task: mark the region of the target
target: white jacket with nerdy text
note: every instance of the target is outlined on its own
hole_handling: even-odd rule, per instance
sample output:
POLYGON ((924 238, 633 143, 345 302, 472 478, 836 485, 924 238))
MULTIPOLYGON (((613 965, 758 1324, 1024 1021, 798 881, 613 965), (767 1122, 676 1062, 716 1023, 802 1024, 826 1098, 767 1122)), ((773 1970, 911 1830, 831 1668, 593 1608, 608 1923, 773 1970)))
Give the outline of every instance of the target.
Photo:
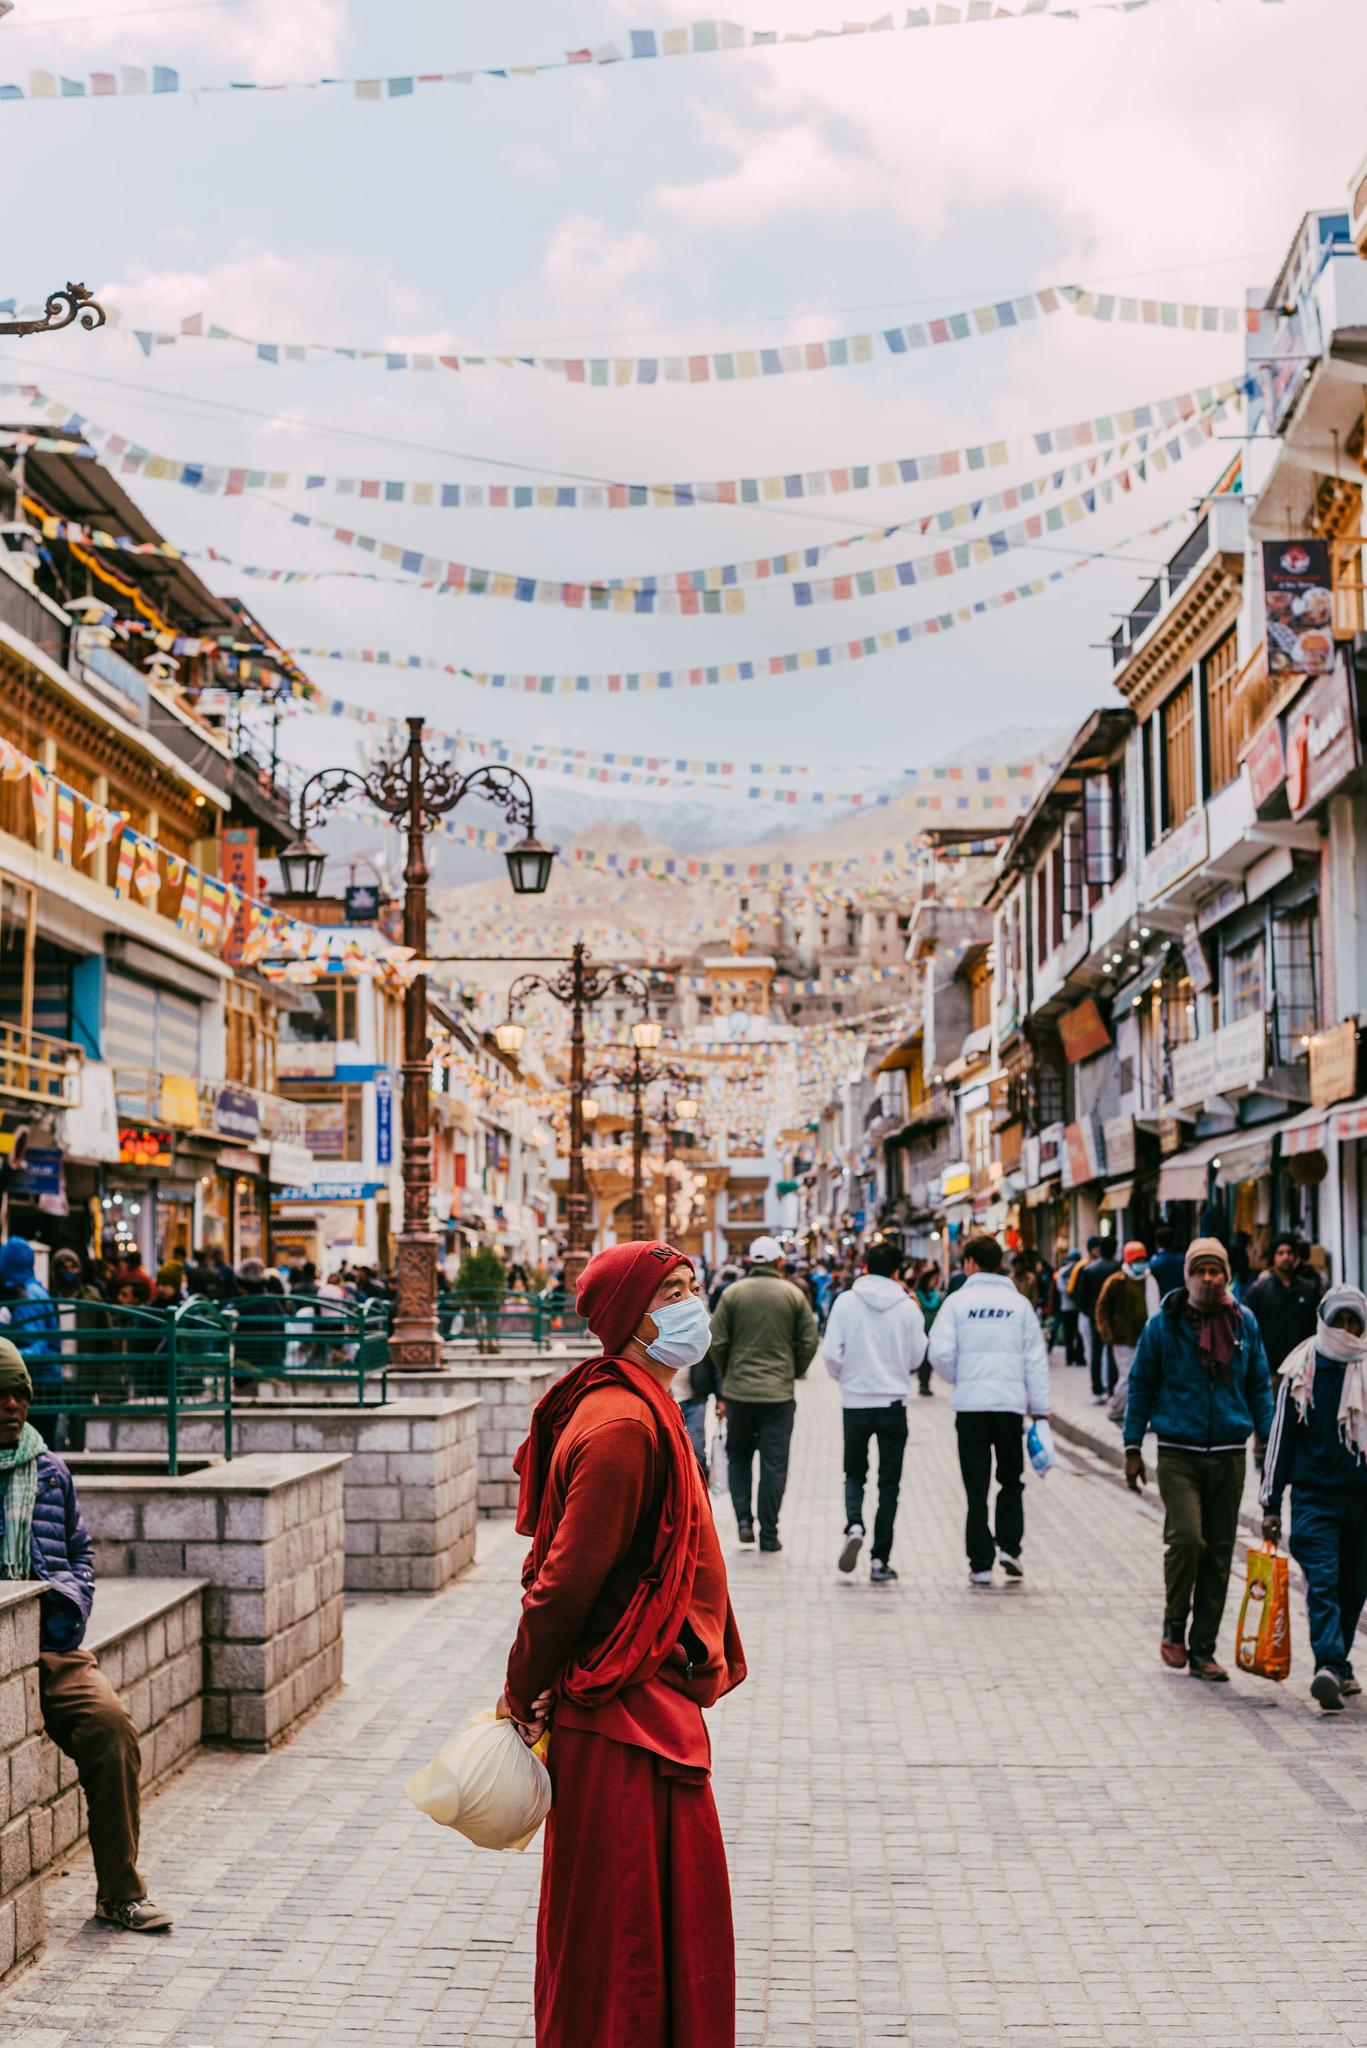
POLYGON ((1033 1307, 1005 1275, 978 1273, 969 1276, 963 1287, 946 1297, 934 1321, 929 1338, 929 1359, 936 1371, 953 1384, 955 1411, 1013 1413, 1043 1417, 1050 1413, 1051 1393, 1048 1354, 1042 1328, 1033 1307))

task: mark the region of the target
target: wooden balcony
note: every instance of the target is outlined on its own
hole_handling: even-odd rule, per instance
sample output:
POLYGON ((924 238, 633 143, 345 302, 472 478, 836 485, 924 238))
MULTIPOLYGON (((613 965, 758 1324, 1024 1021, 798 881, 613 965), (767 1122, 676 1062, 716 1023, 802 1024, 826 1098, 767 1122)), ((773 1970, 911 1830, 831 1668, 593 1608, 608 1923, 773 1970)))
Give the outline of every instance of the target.
POLYGON ((0 1021, 0 1096, 62 1108, 75 1108, 81 1103, 84 1053, 80 1046, 0 1021))

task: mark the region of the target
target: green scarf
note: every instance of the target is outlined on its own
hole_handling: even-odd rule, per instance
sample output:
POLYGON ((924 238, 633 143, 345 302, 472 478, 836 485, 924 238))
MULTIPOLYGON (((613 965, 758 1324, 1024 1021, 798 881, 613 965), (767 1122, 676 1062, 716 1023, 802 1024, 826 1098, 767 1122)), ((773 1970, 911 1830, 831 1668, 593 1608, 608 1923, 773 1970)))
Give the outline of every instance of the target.
POLYGON ((4 1486, 3 1511, 3 1543, 0 1547, 0 1572, 6 1580, 26 1580, 32 1577, 31 1546, 33 1516, 37 1491, 36 1459, 45 1447, 43 1439, 31 1424, 25 1423, 18 1444, 12 1449, 0 1451, 0 1481, 4 1486))

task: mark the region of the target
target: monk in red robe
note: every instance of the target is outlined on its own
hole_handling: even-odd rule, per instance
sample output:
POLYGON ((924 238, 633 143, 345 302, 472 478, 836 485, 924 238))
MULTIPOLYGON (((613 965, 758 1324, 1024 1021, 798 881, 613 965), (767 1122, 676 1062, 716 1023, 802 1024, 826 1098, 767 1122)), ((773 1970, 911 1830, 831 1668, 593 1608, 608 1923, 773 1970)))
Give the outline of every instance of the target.
POLYGON ((705 1355, 711 1333, 691 1262, 665 1243, 615 1245, 588 1262, 576 1301, 604 1353, 571 1369, 539 1403, 515 1463, 522 1479, 517 1529, 530 1538, 522 1614, 498 1710, 534 1742, 549 1720, 553 1802, 545 1837, 535 1988, 538 2048, 735 2048, 735 1967, 728 1871, 710 1780, 710 1744, 701 1711, 743 1680, 745 1668, 705 1480, 668 1385, 677 1370, 705 1355))

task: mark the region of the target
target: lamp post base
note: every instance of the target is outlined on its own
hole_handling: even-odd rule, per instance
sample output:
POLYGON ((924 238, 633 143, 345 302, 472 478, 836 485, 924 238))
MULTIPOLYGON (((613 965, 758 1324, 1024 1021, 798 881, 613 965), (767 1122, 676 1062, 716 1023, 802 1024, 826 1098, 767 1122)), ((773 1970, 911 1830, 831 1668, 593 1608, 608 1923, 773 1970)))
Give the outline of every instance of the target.
POLYGON ((441 1348, 437 1324, 437 1238, 433 1233, 403 1232, 397 1240, 397 1308, 390 1340, 391 1365, 406 1369, 437 1369, 441 1363, 441 1348))

